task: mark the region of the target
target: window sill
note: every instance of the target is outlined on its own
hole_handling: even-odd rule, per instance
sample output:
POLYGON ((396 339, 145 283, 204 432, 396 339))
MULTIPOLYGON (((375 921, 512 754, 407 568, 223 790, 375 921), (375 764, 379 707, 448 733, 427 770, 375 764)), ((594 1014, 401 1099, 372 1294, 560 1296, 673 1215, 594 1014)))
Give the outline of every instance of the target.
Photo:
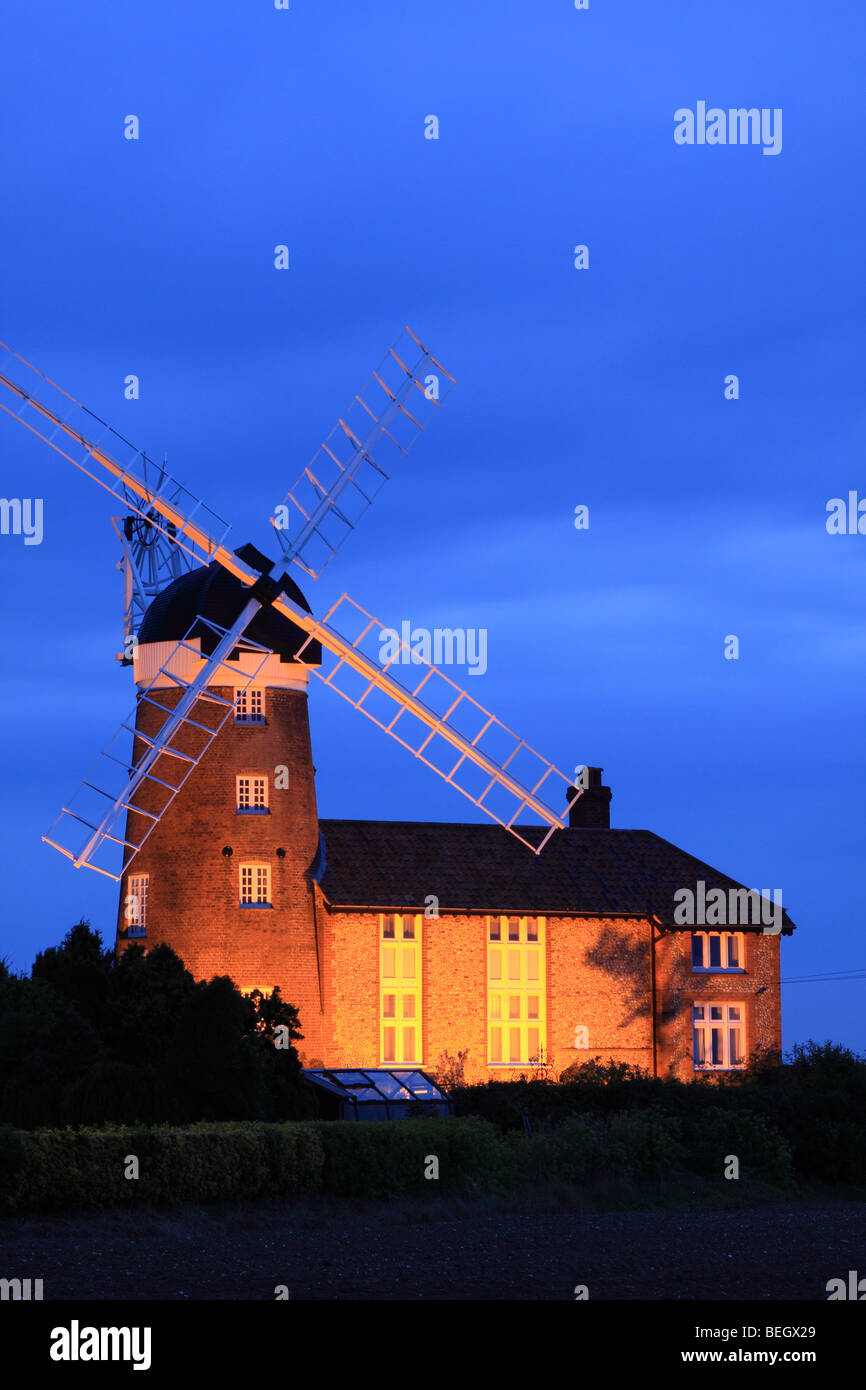
POLYGON ((724 1071, 745 1071, 745 1063, 741 1064, 725 1065, 705 1065, 693 1064, 693 1068, 695 1072, 700 1074, 724 1071))
POLYGON ((743 975, 747 973, 744 967, 696 967, 692 966, 692 974, 718 974, 743 975))
POLYGON ((256 902, 254 903, 239 903, 239 907, 242 909, 273 909, 273 904, 269 902, 256 902))
POLYGON ((267 722, 265 718, 243 717, 234 717, 234 725, 256 726, 258 727, 266 725, 267 722))
POLYGON ((270 813, 268 807, 236 807, 236 814, 241 815, 269 815, 270 813))

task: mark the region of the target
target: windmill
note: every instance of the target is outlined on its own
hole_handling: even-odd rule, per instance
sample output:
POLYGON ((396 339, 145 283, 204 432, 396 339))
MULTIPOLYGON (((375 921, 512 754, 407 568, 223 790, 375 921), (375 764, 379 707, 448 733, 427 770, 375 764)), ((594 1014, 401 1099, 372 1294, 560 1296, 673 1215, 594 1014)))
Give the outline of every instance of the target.
MULTIPOLYGON (((227 547, 228 525, 154 461, 2 343, 0 406, 123 503, 129 515, 118 529, 126 564, 125 643, 135 649, 137 623, 199 567, 207 567, 209 593, 215 584, 231 596, 229 619, 221 623, 196 610, 186 631, 166 652, 161 641, 148 644, 161 660, 147 683, 135 673, 140 692, 134 709, 43 839, 79 866, 121 879, 276 648, 255 637, 279 622, 298 639, 291 660, 305 667, 538 855, 555 830, 567 824, 568 809, 582 791, 440 670, 399 646, 385 662, 376 651, 381 623, 345 593, 318 619, 288 574, 273 577, 274 564, 252 546, 227 547), (218 692, 232 685, 235 698, 218 692)), ((454 380, 407 327, 270 518, 285 560, 317 579, 442 402, 454 380)))

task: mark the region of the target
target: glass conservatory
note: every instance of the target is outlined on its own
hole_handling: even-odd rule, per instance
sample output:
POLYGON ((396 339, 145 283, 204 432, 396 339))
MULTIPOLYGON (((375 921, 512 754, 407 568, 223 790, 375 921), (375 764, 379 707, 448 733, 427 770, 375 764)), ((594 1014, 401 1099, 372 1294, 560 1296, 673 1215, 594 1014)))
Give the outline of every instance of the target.
POLYGON ((447 1096, 425 1072, 415 1069, 334 1069, 304 1069, 301 1074, 318 1090, 322 1118, 349 1120, 383 1120, 405 1118, 411 1113, 422 1113, 439 1116, 453 1114, 453 1107, 447 1096))

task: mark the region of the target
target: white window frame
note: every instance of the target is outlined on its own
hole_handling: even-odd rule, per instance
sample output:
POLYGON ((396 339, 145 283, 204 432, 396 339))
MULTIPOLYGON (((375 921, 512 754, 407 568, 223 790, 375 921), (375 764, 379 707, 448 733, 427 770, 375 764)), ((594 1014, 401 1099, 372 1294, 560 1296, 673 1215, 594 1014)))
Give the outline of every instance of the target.
POLYGON ((266 723, 265 710, 265 687, 249 685, 245 687, 239 687, 235 689, 235 699, 234 720, 235 724, 262 724, 266 723))
POLYGON ((149 887, 149 874, 136 874, 127 876, 127 892, 125 902, 127 937, 138 938, 146 937, 149 887))
POLYGON ((255 772, 236 775, 236 811, 241 814, 263 814, 269 812, 269 782, 266 774, 255 772), (256 801, 257 790, 261 790, 262 798, 261 802, 256 801), (248 798, 245 805, 242 799, 245 795, 248 798), (243 784, 248 784, 245 788, 243 784))
POLYGON ((699 1000, 692 1003, 692 1045, 693 1065, 695 1072, 704 1072, 740 1070, 745 1069, 747 1053, 746 1010, 745 1001, 711 1000, 699 1000), (738 1035, 739 1045, 737 1049, 739 1060, 731 1061, 732 1032, 738 1035), (720 1010, 720 1016, 717 1020, 711 1016, 713 1010, 720 1010), (738 1017, 731 1017, 732 1011, 737 1011, 738 1017))
POLYGON ((271 895, 271 865, 260 862, 246 861, 238 865, 239 905, 245 908, 260 908, 272 906, 271 895), (253 895, 245 899, 245 874, 249 874, 249 892, 253 895), (261 896, 263 891, 265 896, 261 896))
POLYGON ((741 932, 700 930, 691 933, 692 973, 733 974, 745 974, 745 935, 741 932), (719 937, 719 958, 724 964, 714 965, 710 964, 711 954, 711 937, 719 937), (739 964, 733 965, 729 964, 732 941, 736 943, 736 953, 739 964), (695 965, 695 946, 700 942, 702 965, 695 965))

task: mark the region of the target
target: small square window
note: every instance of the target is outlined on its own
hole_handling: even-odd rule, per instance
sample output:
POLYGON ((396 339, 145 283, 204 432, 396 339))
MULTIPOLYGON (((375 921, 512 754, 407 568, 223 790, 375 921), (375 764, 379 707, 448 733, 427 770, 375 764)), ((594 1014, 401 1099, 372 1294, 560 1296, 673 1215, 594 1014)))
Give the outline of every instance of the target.
POLYGON ((527 999, 527 1015, 529 1019, 539 1019, 539 996, 535 995, 530 995, 527 999))
POLYGON ((245 774, 237 777, 236 781, 237 799, 237 811, 242 812, 265 812, 268 808, 267 785, 267 777, 262 775, 245 774))
POLYGON ((396 1015, 396 995, 392 994, 385 994, 383 997, 383 1016, 387 1018, 394 1018, 396 1015))
POLYGON ((519 1019, 521 1015, 520 1012, 520 996, 511 995, 509 998, 509 1019, 519 1019))
POLYGON ((532 942, 538 942, 538 922, 536 918, 527 918, 527 941, 532 942))
POLYGON ((489 928, 489 940, 497 942, 501 940, 501 924, 500 917, 490 917, 489 928))
POLYGON ((237 689, 235 699, 235 722, 254 723, 264 723, 264 690, 260 687, 249 686, 244 689, 237 689))
POLYGON ((403 996, 403 1018, 415 1018, 416 1014, 416 1003, 414 994, 407 994, 403 996))
POLYGON ((519 917, 508 917, 508 937, 509 941, 519 941, 520 937, 520 921, 519 917))
POLYGON ((395 939, 395 917, 392 915, 385 915, 383 918, 383 938, 388 939, 395 939))
POLYGON ((415 939, 415 923, 414 916, 403 916, 402 920, 403 940, 415 939))

